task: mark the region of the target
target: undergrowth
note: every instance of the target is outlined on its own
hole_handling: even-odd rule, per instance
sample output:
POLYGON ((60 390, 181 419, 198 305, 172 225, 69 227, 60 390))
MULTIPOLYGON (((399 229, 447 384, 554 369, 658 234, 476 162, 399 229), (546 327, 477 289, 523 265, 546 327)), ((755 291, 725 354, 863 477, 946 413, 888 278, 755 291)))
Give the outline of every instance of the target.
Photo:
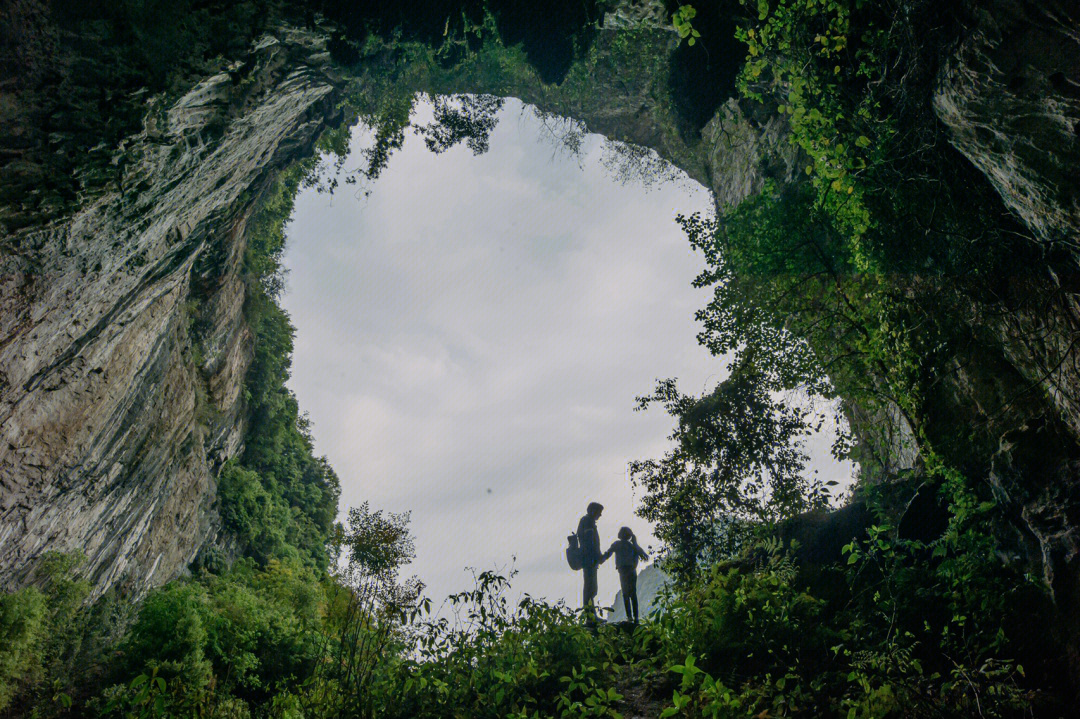
MULTIPOLYGON (((406 518, 356 507, 343 525, 337 524, 337 475, 314 451, 309 426, 286 385, 294 331, 278 303, 281 249, 294 195, 313 165, 296 165, 266 189, 248 223, 245 316, 254 336, 254 359, 244 387, 249 419, 244 453, 221 469, 218 500, 222 521, 244 556, 229 567, 220 555, 194 564, 191 575, 155 589, 134 609, 110 596, 89 605, 90 586, 78 576, 79 557, 51 555, 37 567, 35 585, 0 596, 0 710, 21 716, 210 717, 619 717, 651 710, 665 717, 1002 717, 1064 714, 1055 639, 1039 620, 1054 611, 1044 587, 1017 563, 1005 564, 1008 517, 982 477, 999 436, 947 402, 951 376, 981 346, 979 330, 955 310, 980 292, 990 294, 1005 267, 1031 255, 1025 239, 967 167, 956 163, 927 114, 932 42, 948 33, 933 22, 924 38, 882 4, 853 0, 753 0, 734 31, 748 53, 735 84, 743 97, 783 116, 800 160, 800 183, 773 182, 716 220, 683 218, 689 239, 709 265, 697 283, 714 289, 713 301, 700 313, 703 345, 736 358, 737 376, 703 398, 685 398, 663 383, 654 398, 679 409, 678 447, 663 461, 640 465, 678 577, 657 613, 638 627, 589 626, 569 607, 510 595, 510 578, 488 572, 434 613, 417 584, 397 576, 413 553, 406 518), (809 571, 792 560, 799 550, 768 538, 778 522, 825 503, 823 486, 808 479, 796 440, 805 419, 774 405, 777 392, 796 389, 898 415, 919 442, 923 474, 948 510, 948 528, 926 542, 900 538, 887 489, 868 489, 865 499, 878 520, 847 543, 842 557, 809 571), (689 509, 699 529, 734 516, 748 534, 732 545, 709 546, 716 532, 681 533, 689 509)), ((359 88, 351 112, 371 111, 376 136, 367 168, 376 174, 401 142, 411 108, 412 90, 365 98, 359 88)), ((427 134, 436 149, 461 141, 482 149, 498 100, 457 98, 439 106, 445 124, 427 134)), ((476 12, 454 19, 457 52, 483 54, 495 17, 476 12)), ((341 16, 366 46, 386 50, 361 14, 341 16)), ((707 46, 691 12, 678 12, 679 34, 707 46)), ((597 56, 589 32, 563 38, 564 45, 597 56)), ((628 33, 613 40, 614 51, 630 55, 644 47, 628 33)), ((455 61, 427 48, 423 71, 437 79, 439 63, 455 61)), ((574 69, 550 64, 547 79, 573 78, 574 69)), ((325 136, 327 149, 347 143, 347 129, 325 136)), ((867 446, 857 446, 853 459, 869 459, 867 446)), ((390 80, 408 89, 416 77, 390 80)))

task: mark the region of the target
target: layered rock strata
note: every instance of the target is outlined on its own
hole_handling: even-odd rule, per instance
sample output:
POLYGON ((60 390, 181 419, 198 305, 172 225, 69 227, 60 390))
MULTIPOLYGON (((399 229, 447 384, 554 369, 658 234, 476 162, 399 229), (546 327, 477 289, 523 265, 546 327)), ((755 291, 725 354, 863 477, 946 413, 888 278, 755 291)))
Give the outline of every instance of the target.
POLYGON ((83 568, 97 595, 115 584, 136 592, 176 577, 221 527, 214 508, 216 468, 240 450, 243 434, 242 382, 251 357, 251 334, 243 320, 244 286, 241 276, 245 217, 274 170, 311 151, 314 140, 335 116, 335 82, 328 73, 329 58, 316 37, 289 30, 263 39, 246 58, 200 83, 167 108, 159 98, 150 102, 143 132, 126 141, 113 160, 124 168, 121 186, 92 199, 70 218, 19 233, 7 243, 20 250, 3 258, 0 297, 0 587, 11 588, 27 582, 36 557, 46 551, 82 551, 88 559, 83 568))

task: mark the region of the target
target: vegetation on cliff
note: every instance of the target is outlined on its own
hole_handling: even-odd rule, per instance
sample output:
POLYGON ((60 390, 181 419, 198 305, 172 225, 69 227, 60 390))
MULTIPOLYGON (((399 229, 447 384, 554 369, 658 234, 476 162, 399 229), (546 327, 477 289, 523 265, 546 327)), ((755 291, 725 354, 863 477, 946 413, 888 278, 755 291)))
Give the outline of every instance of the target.
MULTIPOLYGON (((999 391, 1014 375, 972 358, 992 346, 993 326, 972 321, 980 305, 1010 311, 1001 289, 1015 264, 1037 257, 1036 245, 994 196, 987 182, 953 153, 929 112, 930 81, 957 20, 924 2, 905 14, 863 0, 766 0, 723 5, 747 54, 732 87, 785 118, 800 161, 798 183, 767 182, 762 192, 715 219, 683 218, 687 234, 709 266, 698 282, 716 292, 700 315, 704 345, 735 360, 730 378, 699 399, 663 382, 642 404, 664 403, 677 422, 670 454, 634 464, 634 477, 646 491, 641 512, 656 523, 679 579, 660 613, 632 632, 604 626, 594 635, 567 607, 507 599, 508 579, 487 572, 435 616, 417 584, 398 577, 412 552, 406 518, 358 508, 336 527, 338 480, 325 461, 314 456, 309 428, 286 386, 293 331, 277 303, 282 232, 297 186, 313 168, 303 163, 284 173, 260 200, 248 226, 246 317, 255 337, 255 356, 246 384, 250 420, 245 453, 222 469, 219 485, 220 516, 245 556, 231 565, 207 555, 184 577, 149 594, 136 609, 112 595, 83 608, 87 587, 72 575, 77 558, 52 557, 38 569, 40 585, 0 596, 0 709, 23 714, 133 716, 619 717, 628 711, 687 717, 784 716, 890 717, 1017 716, 1065 711, 1054 699, 1064 684, 1055 637, 1039 619, 1054 611, 1045 587, 1023 560, 1003 499, 985 479, 1000 436, 1021 411, 1045 414, 1030 397, 999 391), (923 458, 908 481, 865 486, 858 495, 874 518, 836 557, 797 565, 802 548, 771 538, 778 528, 797 526, 825 505, 826 489, 807 477, 799 444, 808 418, 775 399, 784 389, 837 398, 875 417, 898 416, 911 431, 923 458), (948 516, 940 532, 925 536, 898 531, 912 483, 921 484, 948 516), (985 407, 957 406, 948 396, 963 382, 987 385, 985 407)), ((487 22, 507 37, 531 21, 570 27, 557 51, 526 45, 524 52, 549 82, 573 75, 567 59, 588 53, 590 35, 575 3, 537 19, 534 11, 486 15, 472 4, 447 3, 455 28, 442 12, 413 13, 413 3, 353 7, 326 2, 314 6, 342 22, 333 52, 346 60, 364 42, 404 22, 408 42, 429 44, 444 36, 465 38, 453 52, 476 52, 487 22)), ((462 141, 481 150, 494 97, 443 105, 440 126, 428 131, 435 148, 462 141)), ((379 135, 368 171, 377 172, 402 137, 409 101, 389 92, 369 106, 379 135)), ((841 442, 871 481, 887 468, 880 444, 867 434, 841 442)), ((677 103, 679 132, 697 128, 717 97, 704 93, 692 102, 677 103)), ((713 39, 694 13, 679 11, 680 33, 707 46, 713 39)), ((240 3, 224 17, 260 9, 259 3, 240 3)), ((591 21, 598 7, 587 3, 581 11, 591 21)), ((169 44, 162 56, 186 52, 169 44)))
POLYGON ((310 174, 312 162, 292 166, 272 185, 248 224, 244 265, 247 290, 245 315, 254 335, 254 357, 245 382, 245 395, 249 408, 249 425, 241 458, 226 465, 219 478, 220 511, 225 527, 235 535, 247 555, 265 564, 269 559, 300 559, 324 572, 328 567, 327 547, 337 515, 339 480, 325 458, 315 457, 309 426, 294 395, 286 386, 292 356, 294 328, 277 301, 284 286, 280 261, 285 242, 284 227, 292 212, 293 200, 302 180, 310 174))

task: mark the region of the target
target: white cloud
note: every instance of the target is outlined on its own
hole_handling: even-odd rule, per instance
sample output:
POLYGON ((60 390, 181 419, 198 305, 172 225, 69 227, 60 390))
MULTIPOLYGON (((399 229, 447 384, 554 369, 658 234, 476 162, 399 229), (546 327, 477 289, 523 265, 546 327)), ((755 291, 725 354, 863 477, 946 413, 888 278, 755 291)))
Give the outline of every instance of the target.
MULTIPOLYGON (((461 146, 437 157, 410 136, 365 199, 345 189, 333 197, 302 191, 289 230, 289 291, 283 301, 298 329, 291 385, 313 420, 317 451, 326 454, 343 479, 343 507, 367 500, 390 511, 411 510, 418 555, 412 568, 427 584, 435 601, 470 584, 464 568, 506 566, 514 555, 521 572, 515 585, 522 592, 580 602, 580 576, 568 571, 562 556, 565 539, 591 499, 605 504, 601 538, 608 540, 626 523, 651 542, 650 528, 633 514, 634 498, 626 476, 627 461, 662 454, 671 425, 662 412, 635 413, 634 396, 650 392, 658 377, 677 376, 688 392, 720 379, 722 363, 696 344, 693 314, 709 296, 689 285, 701 266, 674 220, 674 213, 708 209, 707 192, 687 182, 650 190, 612 182, 600 165, 600 139, 591 136, 581 158, 570 157, 541 142, 538 121, 510 99, 485 155, 474 157, 461 146)), ((601 573, 601 600, 609 602, 618 586, 613 572, 601 573)))

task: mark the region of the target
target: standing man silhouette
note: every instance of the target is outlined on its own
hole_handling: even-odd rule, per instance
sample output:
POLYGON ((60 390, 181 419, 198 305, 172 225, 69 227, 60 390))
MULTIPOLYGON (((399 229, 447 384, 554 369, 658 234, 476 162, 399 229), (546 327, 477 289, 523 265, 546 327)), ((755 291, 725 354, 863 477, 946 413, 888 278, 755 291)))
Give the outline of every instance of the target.
POLYGON ((597 618, 594 601, 598 591, 597 578, 597 569, 602 560, 599 537, 596 522, 602 514, 603 506, 596 502, 592 502, 588 505, 586 514, 579 521, 577 532, 581 554, 582 571, 584 576, 583 599, 583 615, 587 621, 595 621, 597 618))

